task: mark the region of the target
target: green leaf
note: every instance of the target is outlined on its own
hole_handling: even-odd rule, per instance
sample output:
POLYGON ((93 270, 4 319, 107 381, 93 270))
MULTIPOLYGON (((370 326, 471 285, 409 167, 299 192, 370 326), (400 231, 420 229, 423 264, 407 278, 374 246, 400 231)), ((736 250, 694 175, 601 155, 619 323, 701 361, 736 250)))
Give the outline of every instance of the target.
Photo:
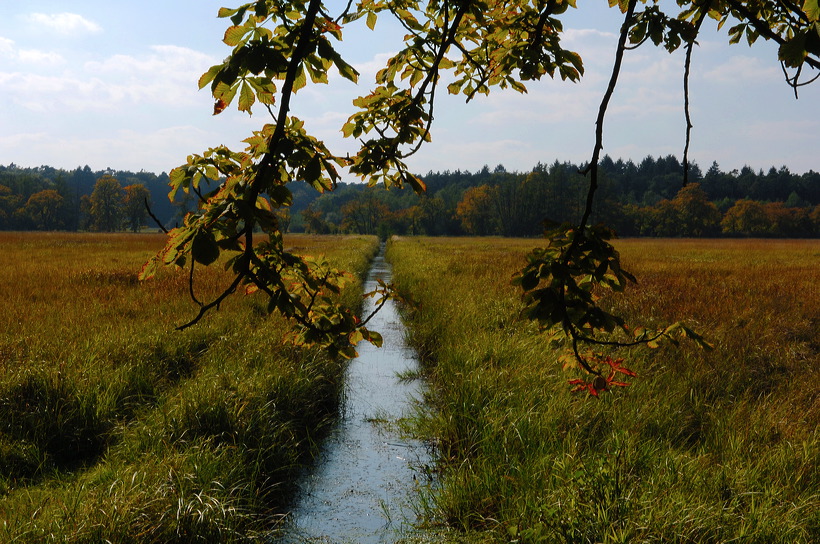
POLYGON ((354 346, 364 339, 364 335, 363 335, 362 331, 357 329, 351 332, 348 336, 348 340, 350 344, 354 346))
POLYGON ((643 21, 632 28, 632 29, 629 33, 629 40, 631 44, 636 44, 642 41, 646 34, 647 24, 643 21))
POLYGON ((251 107, 255 102, 256 98, 254 93, 251 87, 247 82, 243 82, 241 86, 240 94, 238 104, 238 109, 241 111, 245 111, 251 114, 251 107))
POLYGON ((817 22, 820 18, 820 6, 817 0, 804 0, 803 10, 809 19, 810 22, 817 22))
POLYGON ((240 85, 228 85, 223 83, 219 83, 216 87, 213 92, 213 96, 218 99, 220 99, 224 102, 226 106, 230 104, 233 100, 240 85))
POLYGON ((354 68, 339 57, 334 60, 337 69, 341 76, 356 84, 358 81, 359 72, 354 68))
POLYGON ((230 26, 226 31, 223 40, 223 42, 227 45, 234 47, 238 45, 242 42, 244 37, 247 32, 247 28, 243 26, 230 26))
POLYGON ((706 341, 704 337, 688 327, 682 324, 680 326, 681 336, 688 338, 692 340, 701 348, 708 351, 714 349, 714 346, 710 343, 706 341))
POLYGON ((299 68, 293 84, 293 91, 295 92, 299 90, 305 86, 307 82, 306 75, 304 68, 304 66, 300 66, 299 68))
POLYGON ((207 266, 215 261, 219 257, 220 251, 215 239, 213 233, 204 231, 199 231, 194 237, 191 248, 191 254, 195 261, 207 266))
POLYGON ((162 263, 161 259, 156 255, 155 255, 144 264, 140 271, 138 278, 140 281, 144 281, 150 279, 154 277, 159 268, 162 263))
POLYGON ((377 332, 364 329, 362 330, 367 332, 366 333, 367 340, 375 346, 380 348, 383 344, 383 339, 381 335, 377 332))
POLYGON ((354 134, 354 133, 356 129, 356 124, 351 122, 348 122, 344 124, 342 128, 342 132, 344 137, 349 137, 354 134))
POLYGON ((275 203, 276 207, 289 206, 292 204, 292 193, 285 185, 274 185, 268 192, 269 197, 275 203))
POLYGON ((375 12, 369 12, 367 16, 366 23, 368 27, 372 30, 374 30, 377 20, 377 16, 375 12))
POLYGON ((529 271, 521 277, 521 281, 520 279, 522 289, 526 291, 530 291, 539 285, 539 279, 535 271, 529 271))
POLYGON ((204 87, 213 80, 223 67, 225 65, 214 65, 200 77, 198 84, 200 90, 204 87))
POLYGON ((783 61, 788 67, 797 68, 802 64, 808 54, 806 47, 806 33, 796 34, 791 40, 784 43, 779 47, 778 54, 779 60, 783 61))
POLYGON ((318 155, 314 155, 303 170, 304 181, 312 184, 314 181, 318 180, 321 176, 321 164, 320 159, 318 155))

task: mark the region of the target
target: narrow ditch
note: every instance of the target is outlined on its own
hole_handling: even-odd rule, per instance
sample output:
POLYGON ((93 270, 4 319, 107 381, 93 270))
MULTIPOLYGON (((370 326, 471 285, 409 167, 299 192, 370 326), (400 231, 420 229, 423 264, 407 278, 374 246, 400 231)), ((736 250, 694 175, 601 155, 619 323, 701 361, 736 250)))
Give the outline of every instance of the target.
MULTIPOLYGON (((418 362, 415 353, 405 342, 405 330, 394 302, 390 300, 367 326, 383 334, 384 342, 380 349, 364 342, 358 346, 359 356, 350 362, 346 377, 345 398, 339 422, 324 442, 317 460, 299 482, 299 492, 285 529, 281 544, 312 543, 393 543, 400 539, 416 535, 413 522, 416 516, 410 502, 419 485, 426 485, 432 460, 426 444, 402 434, 397 425, 400 419, 410 416, 423 391, 421 380, 401 380, 398 375, 417 370, 418 362)), ((385 261, 383 245, 370 270, 363 289, 368 292, 376 288, 378 278, 388 283, 391 279, 391 266, 385 261)), ((369 315, 375 301, 368 298, 362 314, 369 315)))

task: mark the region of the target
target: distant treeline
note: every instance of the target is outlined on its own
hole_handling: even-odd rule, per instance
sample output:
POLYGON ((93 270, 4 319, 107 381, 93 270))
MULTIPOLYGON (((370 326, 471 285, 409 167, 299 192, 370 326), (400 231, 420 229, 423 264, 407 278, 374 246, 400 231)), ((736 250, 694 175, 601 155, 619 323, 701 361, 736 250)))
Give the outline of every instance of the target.
MULTIPOLYGON (((22 168, 12 164, 8 166, 0 165, 0 230, 111 230, 112 225, 97 222, 92 215, 91 196, 100 179, 116 179, 123 199, 127 196, 126 187, 144 187, 148 191, 152 209, 165 225, 169 225, 182 218, 192 204, 190 198, 173 205, 168 199, 169 179, 166 173, 158 175, 143 171, 138 172, 106 170, 94 172, 87 166, 68 171, 47 166, 22 168)), ((116 210, 121 220, 114 225, 115 230, 131 228, 125 209, 116 210)), ((123 209, 128 202, 121 202, 123 209)))
MULTIPOLYGON (((560 222, 579 220, 586 199, 587 178, 579 173, 581 165, 557 162, 550 164, 539 163, 531 172, 508 172, 502 165, 473 172, 458 170, 421 175, 429 190, 421 198, 408 189, 369 188, 361 184, 341 183, 335 192, 320 194, 305 184, 289 184, 294 199, 291 208, 280 215, 283 226, 294 232, 391 234, 539 236, 545 221, 560 222)), ((808 237, 820 236, 820 173, 793 174, 785 167, 756 171, 748 167, 724 173, 716 162, 704 173, 696 164, 690 165, 689 184, 683 188, 683 166, 674 156, 648 157, 637 163, 603 157, 599 168, 600 184, 592 220, 610 225, 622 236, 751 236, 808 237)), ((176 225, 194 204, 192 197, 180 193, 180 202, 168 202, 168 174, 106 170, 94 173, 88 166, 69 171, 46 167, 22 168, 12 165, 0 167, 0 229, 56 228, 70 230, 93 228, 86 203, 100 177, 114 177, 125 187, 141 184, 150 192, 152 211, 166 227, 176 225), (44 191, 54 191, 61 199, 59 219, 47 225, 37 219, 38 199, 44 191)))
MULTIPOLYGON (((714 162, 705 174, 696 164, 690 165, 689 184, 683 188, 683 165, 673 156, 657 158, 647 157, 639 163, 612 159, 607 156, 602 159, 599 170, 600 184, 591 221, 610 225, 622 236, 751 236, 812 237, 820 235, 820 173, 793 174, 785 167, 756 172, 749 167, 724 173, 714 162)), ((390 234, 537 236, 542 233, 544 222, 576 222, 581 218, 589 180, 579 173, 581 165, 555 162, 551 164, 538 164, 530 173, 507 172, 502 165, 472 173, 463 171, 431 172, 422 177, 428 188, 426 195, 418 197, 409 190, 366 189, 358 185, 346 185, 313 201, 301 214, 299 227, 311 232, 350 232, 390 234)))

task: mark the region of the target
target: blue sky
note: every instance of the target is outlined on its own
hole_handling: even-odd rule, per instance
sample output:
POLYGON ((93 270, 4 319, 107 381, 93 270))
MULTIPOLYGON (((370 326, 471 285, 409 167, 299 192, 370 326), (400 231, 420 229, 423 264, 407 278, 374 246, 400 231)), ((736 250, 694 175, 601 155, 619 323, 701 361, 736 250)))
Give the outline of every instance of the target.
MULTIPOLYGON (((262 110, 251 117, 233 110, 212 117, 212 100, 206 90, 197 91, 198 76, 230 52, 220 40, 228 23, 215 17, 222 0, 144 0, 140 2, 0 0, 0 97, 0 164, 6 165, 108 168, 164 172, 184 162, 186 156, 223 143, 241 149, 240 141, 268 120, 262 110)), ((587 73, 580 84, 547 80, 529 85, 530 93, 496 92, 465 105, 464 99, 440 94, 432 140, 410 163, 414 171, 471 170, 502 164, 509 170, 528 170, 539 162, 588 160, 594 141, 594 119, 611 67, 620 15, 602 0, 581 2, 565 20, 565 44, 582 55, 587 73)), ((727 46, 727 36, 715 33, 715 22, 709 20, 695 52, 690 85, 694 129, 690 155, 704 170, 715 160, 725 171, 748 165, 755 169, 785 166, 796 173, 820 169, 816 135, 820 133, 820 82, 802 89, 798 101, 784 82, 773 43, 727 46)), ((605 127, 604 152, 613 157, 639 161, 647 155, 682 155, 684 134, 682 82, 684 51, 672 55, 646 44, 628 53, 605 127)), ((309 130, 340 155, 355 149, 341 137, 340 128, 352 111, 351 99, 370 90, 374 73, 398 46, 396 27, 380 24, 377 33, 346 27, 342 53, 362 74, 358 87, 334 76, 330 86, 310 87, 297 94, 294 114, 304 119, 309 130)), ((342 1, 327 1, 331 9, 342 1)))

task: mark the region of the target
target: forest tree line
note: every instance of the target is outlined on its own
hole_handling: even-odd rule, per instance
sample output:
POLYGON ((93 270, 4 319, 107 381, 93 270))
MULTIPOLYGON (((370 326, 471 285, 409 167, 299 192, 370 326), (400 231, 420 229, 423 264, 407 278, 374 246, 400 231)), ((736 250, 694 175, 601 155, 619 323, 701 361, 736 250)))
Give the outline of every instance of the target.
POLYGON ((148 225, 150 220, 145 204, 147 198, 153 212, 166 226, 180 220, 193 203, 190 196, 172 204, 167 198, 169 177, 164 173, 158 176, 149 172, 115 171, 111 169, 92 171, 88 166, 67 170, 45 166, 30 168, 23 168, 12 164, 6 166, 0 165, 0 230, 137 231, 148 225))
MULTIPOLYGON (((690 165, 689 183, 683 188, 683 165, 673 156, 655 158, 647 157, 639 163, 612 159, 607 156, 600 163, 600 186, 591 221, 610 225, 622 236, 675 236, 700 237, 711 236, 808 237, 820 236, 820 173, 793 174, 785 167, 756 172, 750 168, 725 172, 714 162, 705 173, 695 164, 690 165)), ((579 173, 581 165, 556 162, 549 164, 538 164, 530 173, 508 172, 501 166, 472 173, 463 171, 430 173, 423 177, 428 192, 420 198, 408 190, 365 189, 359 185, 348 185, 314 200, 301 214, 301 228, 309 232, 346 232, 388 234, 536 236, 542 233, 545 221, 556 223, 579 221, 585 203, 588 179, 579 173)))
MULTIPOLYGON (((427 185, 427 193, 420 197, 410 190, 373 188, 354 183, 341 183, 335 191, 321 194, 305 184, 289 184, 294 204, 279 214, 282 226, 291 232, 393 234, 538 236, 545 222, 572 222, 580 217, 586 193, 587 179, 579 173, 580 165, 556 162, 548 165, 540 163, 528 173, 509 172, 501 165, 472 173, 464 171, 431 172, 421 177, 427 185)), ((637 163, 603 157, 600 166, 601 184, 592 220, 612 226, 621 236, 744 236, 809 237, 820 236, 820 173, 793 174, 785 167, 756 171, 748 167, 724 173, 716 162, 704 173, 696 164, 690 166, 688 186, 682 187, 683 166, 674 156, 648 157, 637 163)), ((180 193, 175 202, 168 201, 168 174, 106 170, 94 172, 88 166, 69 171, 49 167, 21 168, 13 164, 0 167, 0 230, 134 230, 157 226, 144 207, 147 198, 152 212, 166 228, 175 226, 195 203, 192 195, 180 193)))

